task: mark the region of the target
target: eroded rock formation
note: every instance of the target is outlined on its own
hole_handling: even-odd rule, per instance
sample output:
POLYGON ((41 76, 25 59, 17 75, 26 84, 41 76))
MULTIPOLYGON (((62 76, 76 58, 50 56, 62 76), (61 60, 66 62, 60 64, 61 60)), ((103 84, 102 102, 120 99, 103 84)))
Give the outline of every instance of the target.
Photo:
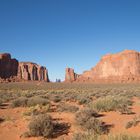
POLYGON ((88 82, 88 81, 92 82, 105 83, 105 82, 110 83, 120 83, 125 82, 123 83, 132 82, 140 82, 140 53, 135 51, 129 50, 125 50, 125 51, 115 54, 110 54, 103 56, 99 63, 89 71, 86 71, 78 77, 75 81, 80 82, 88 82))
POLYGON ((49 82, 48 73, 47 69, 44 67, 31 62, 19 62, 15 59, 11 59, 11 55, 7 53, 3 53, 5 54, 0 54, 0 80, 1 82, 6 81, 24 81, 22 80, 29 81, 44 81, 49 82))
POLYGON ((34 63, 30 62, 20 62, 19 64, 18 73, 18 77, 22 78, 20 79, 35 81, 37 80, 42 81, 47 81, 48 83, 49 79, 48 76, 48 72, 46 68, 42 66, 40 66, 34 63))
POLYGON ((0 77, 1 79, 5 79, 13 77, 17 75, 18 69, 18 61, 15 59, 11 59, 11 55, 7 53, 3 53, 5 54, 0 54, 0 77))
POLYGON ((66 68, 65 77, 65 82, 72 82, 76 81, 77 77, 78 79, 78 73, 77 75, 74 71, 74 69, 70 68, 66 68))

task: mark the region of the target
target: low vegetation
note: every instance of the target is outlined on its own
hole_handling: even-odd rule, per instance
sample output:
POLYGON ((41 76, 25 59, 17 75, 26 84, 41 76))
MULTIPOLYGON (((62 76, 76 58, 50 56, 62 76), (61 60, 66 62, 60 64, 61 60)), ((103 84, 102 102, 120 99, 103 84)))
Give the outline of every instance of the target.
POLYGON ((6 120, 4 118, 0 118, 0 123, 4 122, 6 120))
POLYGON ((65 104, 61 104, 56 108, 58 108, 57 111, 60 112, 69 112, 74 113, 78 111, 80 109, 78 107, 71 105, 66 104, 64 103, 65 104))
POLYGON ((4 100, 0 99, 0 105, 2 105, 3 101, 4 100))
POLYGON ((23 114, 25 116, 33 116, 41 114, 45 114, 49 112, 50 110, 50 105, 48 104, 44 106, 40 105, 33 106, 28 108, 23 114))
MULTIPOLYGON (((25 112, 22 114, 29 123, 29 131, 23 134, 26 137, 41 137, 49 139, 59 139, 60 136, 67 136, 69 139, 69 134, 72 135, 70 127, 80 130, 81 133, 77 134, 73 136, 72 140, 139 140, 140 138, 124 134, 120 135, 114 136, 109 133, 111 128, 113 124, 107 124, 103 122, 102 117, 107 114, 106 112, 112 111, 116 111, 120 113, 120 115, 124 116, 128 114, 132 114, 131 106, 133 105, 133 97, 140 98, 140 87, 136 85, 130 86, 132 85, 109 85, 77 84, 47 84, 35 85, 31 83, 18 85, 12 83, 12 85, 9 84, 4 87, 0 84, 0 107, 4 112, 6 108, 11 109, 15 108, 14 111, 21 110, 17 107, 26 107, 22 108, 25 112), (10 105, 13 108, 9 108, 9 103, 10 105), (67 120, 67 115, 70 115, 67 120), (68 122, 70 118, 72 121, 68 122), (74 120, 76 122, 73 124, 74 120)), ((133 127, 138 125, 140 121, 139 117, 135 117, 134 119, 126 124, 126 129, 133 127)), ((4 120, 0 119, 0 123, 4 120)))
POLYGON ((11 105, 13 108, 16 107, 30 107, 38 105, 43 105, 41 106, 45 105, 44 106, 50 103, 49 102, 47 99, 42 98, 38 96, 36 96, 34 97, 29 98, 25 97, 20 97, 17 99, 13 100, 11 105))
POLYGON ((81 95, 80 93, 79 97, 78 95, 76 99, 79 105, 84 105, 89 103, 93 101, 92 99, 92 95, 90 94, 83 94, 81 95))
POLYGON ((74 134, 72 140, 99 140, 99 136, 97 135, 92 134, 94 133, 89 132, 85 134, 80 133, 76 134, 74 134))
POLYGON ((28 99, 27 104, 28 107, 39 105, 45 106, 45 105, 49 104, 49 101, 46 99, 36 96, 34 97, 32 97, 28 99))
POLYGON ((80 111, 76 114, 76 121, 78 125, 79 125, 86 130, 91 131, 95 134, 102 134, 107 132, 107 129, 104 123, 100 120, 96 118, 98 115, 94 110, 91 110, 88 109, 80 111))
POLYGON ((28 98, 24 97, 19 97, 19 98, 12 101, 11 106, 11 107, 15 108, 16 107, 26 107, 27 105, 28 98))
POLYGON ((72 140, 140 140, 140 137, 136 136, 132 136, 127 134, 113 135, 109 135, 105 137, 100 136, 98 135, 94 135, 90 132, 82 134, 81 133, 77 134, 74 135, 72 140))
POLYGON ((45 137, 49 138, 47 137, 52 137, 54 129, 54 126, 51 116, 50 116, 46 114, 42 114, 44 115, 39 115, 33 118, 34 119, 30 121, 32 122, 30 122, 28 128, 29 126, 29 132, 26 133, 26 136, 30 137, 33 136, 38 136, 36 137, 41 136, 45 137))
POLYGON ((140 140, 140 137, 136 136, 132 136, 128 134, 122 134, 118 135, 109 135, 106 140, 140 140))
POLYGON ((20 94, 16 92, 16 94, 11 92, 12 91, 0 91, 0 98, 1 102, 5 103, 15 99, 21 96, 20 94))
POLYGON ((132 105, 132 101, 126 97, 116 96, 117 97, 111 96, 106 96, 108 97, 100 98, 99 99, 94 102, 96 103, 91 103, 90 102, 89 107, 94 109, 100 112, 116 111, 118 111, 122 113, 123 114, 130 114, 132 113, 130 109, 129 108, 130 105, 132 105))
POLYGON ((54 138, 59 135, 67 134, 70 127, 70 125, 66 123, 59 123, 54 121, 50 115, 46 114, 40 114, 38 115, 33 117, 30 122, 28 126, 29 130, 29 131, 24 133, 22 136, 25 137, 42 137, 46 139, 47 138, 54 138))
POLYGON ((132 121, 129 121, 126 125, 126 129, 128 129, 132 127, 136 127, 140 122, 140 117, 134 117, 132 121))

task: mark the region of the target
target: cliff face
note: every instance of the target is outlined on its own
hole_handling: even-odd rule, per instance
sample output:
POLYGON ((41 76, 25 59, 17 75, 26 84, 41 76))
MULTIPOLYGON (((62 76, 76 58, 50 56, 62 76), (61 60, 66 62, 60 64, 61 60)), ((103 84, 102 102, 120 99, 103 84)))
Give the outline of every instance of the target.
POLYGON ((101 83, 107 82, 111 82, 109 83, 116 82, 125 82, 123 83, 132 82, 136 82, 140 81, 140 53, 135 51, 130 50, 126 50, 124 51, 116 54, 112 54, 106 55, 103 57, 102 58, 98 64, 90 70, 85 72, 79 76, 76 80, 77 82, 81 82, 86 81, 86 82, 90 81, 95 82, 103 82, 101 83))
POLYGON ((129 81, 139 80, 140 74, 140 53, 135 51, 126 50, 122 52, 117 54, 108 55, 104 56, 98 64, 88 72, 89 75, 86 73, 83 74, 83 77, 87 77, 88 76, 92 78, 92 79, 96 81, 97 80, 102 80, 111 81, 115 82, 115 80, 118 81, 126 82, 129 81))
MULTIPOLYGON (((66 70, 65 81, 68 82, 86 82, 107 83, 113 83, 115 82, 120 83, 125 82, 123 83, 132 82, 140 82, 140 53, 135 51, 129 50, 125 50, 125 51, 115 54, 110 54, 103 56, 99 63, 89 71, 85 71, 83 74, 79 75, 74 72, 74 69, 68 68, 66 70)), ((6 53, 2 54, 0 54, 0 81, 6 81, 4 80, 13 81, 24 81, 22 80, 29 81, 44 81, 49 82, 48 73, 47 69, 44 67, 34 63, 30 62, 18 62, 18 60, 14 59, 12 59, 10 54, 6 53)))
POLYGON ((0 54, 0 81, 24 81, 22 80, 31 81, 44 81, 49 82, 48 73, 47 69, 45 67, 37 65, 37 64, 30 62, 19 62, 15 59, 11 59, 11 55, 6 53, 4 54, 0 54))
POLYGON ((5 54, 0 54, 0 77, 1 79, 5 79, 16 76, 18 71, 18 61, 15 59, 11 59, 11 55, 7 53, 3 53, 5 54))
POLYGON ((66 68, 66 70, 65 74, 66 72, 65 77, 65 82, 72 82, 76 81, 77 77, 78 79, 78 73, 77 75, 74 71, 74 69, 70 68, 66 68))
POLYGON ((19 65, 18 71, 18 75, 21 79, 34 81, 38 80, 39 81, 45 81, 49 82, 48 73, 47 69, 45 67, 37 65, 37 64, 29 62, 20 62, 19 65))

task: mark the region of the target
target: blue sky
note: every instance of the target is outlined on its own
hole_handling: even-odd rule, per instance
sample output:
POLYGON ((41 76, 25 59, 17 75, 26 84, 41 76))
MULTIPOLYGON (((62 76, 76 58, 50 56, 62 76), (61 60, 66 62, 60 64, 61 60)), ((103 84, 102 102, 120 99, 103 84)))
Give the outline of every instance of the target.
POLYGON ((38 63, 47 67, 49 71, 49 76, 52 81, 58 78, 64 79, 65 69, 66 67, 70 67, 74 68, 77 73, 81 73, 85 70, 87 70, 94 66, 100 59, 104 54, 109 53, 115 53, 121 51, 125 49, 130 49, 140 51, 140 0, 0 0, 0 52, 8 52, 12 54, 12 56, 16 58, 20 61, 32 61, 38 63))

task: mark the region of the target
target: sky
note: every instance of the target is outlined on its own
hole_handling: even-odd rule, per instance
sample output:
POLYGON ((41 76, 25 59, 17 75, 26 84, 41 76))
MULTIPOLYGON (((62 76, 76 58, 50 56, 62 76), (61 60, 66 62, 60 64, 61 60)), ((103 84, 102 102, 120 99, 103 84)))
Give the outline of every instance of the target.
POLYGON ((97 64, 102 56, 109 53, 116 53, 128 49, 140 51, 140 0, 0 0, 0 53, 6 52, 11 53, 12 57, 16 58, 20 61, 28 61, 35 62, 41 65, 46 66, 49 72, 49 76, 52 81, 55 81, 56 78, 64 80, 65 74, 65 68, 70 67, 74 68, 76 73, 81 73, 86 70, 90 69, 97 64))

